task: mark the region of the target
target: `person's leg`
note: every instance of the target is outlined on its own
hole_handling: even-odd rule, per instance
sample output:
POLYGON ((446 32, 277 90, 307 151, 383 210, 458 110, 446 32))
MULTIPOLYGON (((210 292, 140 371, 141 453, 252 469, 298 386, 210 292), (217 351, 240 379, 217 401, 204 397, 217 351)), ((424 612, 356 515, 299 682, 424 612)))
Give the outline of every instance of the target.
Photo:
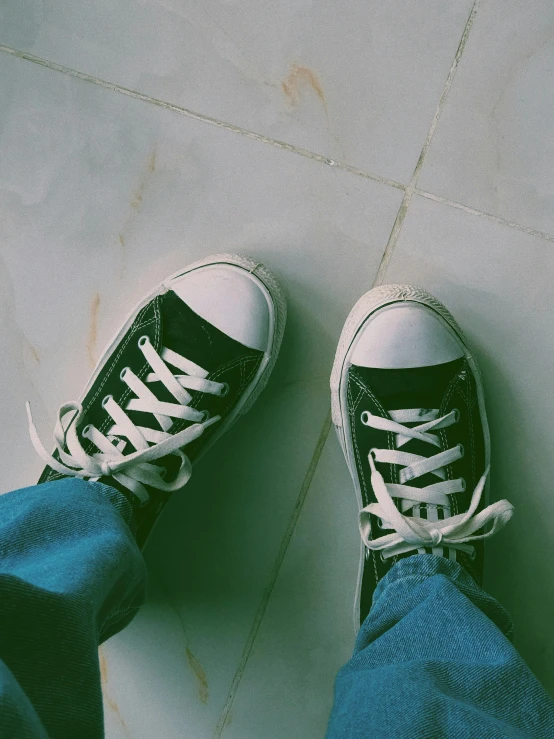
POLYGON ((250 408, 266 384, 279 352, 286 320, 286 302, 275 276, 259 262, 239 255, 214 255, 176 272, 140 301, 103 353, 79 401, 61 405, 54 433, 55 449, 51 455, 40 441, 28 406, 31 440, 46 464, 37 486, 0 496, 0 693, 0 736, 22 738, 21 725, 34 737, 37 722, 42 722, 51 739, 102 736, 102 708, 97 646, 130 622, 144 598, 145 574, 141 552, 172 494, 187 484, 194 462, 250 408))
POLYGON ((534 737, 544 739, 554 736, 554 703, 512 645, 513 631, 509 615, 497 601, 483 591, 460 565, 444 558, 425 554, 401 559, 379 583, 375 591, 372 607, 360 630, 352 659, 338 673, 335 688, 335 699, 328 730, 328 739, 385 739, 482 738, 534 737))
POLYGON ((333 421, 358 495, 363 553, 360 564, 355 614, 360 630, 353 659, 338 674, 334 706, 329 725, 329 739, 373 737, 461 739, 467 737, 554 737, 554 704, 512 646, 512 627, 508 615, 496 601, 481 590, 484 560, 484 540, 497 532, 511 517, 514 509, 506 499, 489 505, 488 495, 491 452, 483 386, 477 365, 458 324, 443 304, 427 292, 411 285, 384 285, 367 292, 354 307, 342 330, 331 379, 333 421))
POLYGON ((146 568, 133 534, 131 505, 122 493, 104 484, 68 478, 11 492, 0 497, 0 735, 5 738, 48 737, 103 737, 103 714, 97 646, 129 623, 145 600, 146 568))

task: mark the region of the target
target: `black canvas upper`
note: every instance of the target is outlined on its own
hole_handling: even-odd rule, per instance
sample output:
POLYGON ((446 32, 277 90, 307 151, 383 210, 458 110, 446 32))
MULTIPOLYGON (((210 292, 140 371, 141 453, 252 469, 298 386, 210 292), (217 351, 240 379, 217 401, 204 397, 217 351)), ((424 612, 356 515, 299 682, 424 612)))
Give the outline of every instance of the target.
MULTIPOLYGON (((207 379, 228 384, 229 392, 222 397, 189 389, 192 398, 188 407, 209 412, 210 416, 220 415, 222 420, 207 428, 201 437, 184 447, 185 453, 192 461, 234 407, 256 374, 264 355, 262 351, 249 348, 228 336, 194 312, 175 292, 169 291, 154 298, 140 310, 129 329, 111 354, 82 403, 85 415, 80 428, 90 423, 105 435, 114 422, 102 406, 102 400, 110 394, 123 409, 134 393, 120 378, 120 372, 127 366, 142 380, 153 371, 137 344, 141 336, 148 336, 155 350, 160 354, 163 348, 171 349, 209 372, 207 379)), ((103 477, 101 481, 122 491, 131 502, 135 510, 136 538, 141 547, 171 493, 147 488, 151 500, 140 506, 135 495, 111 478, 103 477)), ((128 416, 137 425, 160 430, 154 415, 137 411, 128 411, 128 416)), ((166 481, 172 480, 180 465, 180 459, 174 455, 168 455, 154 462, 167 469, 166 481)), ((175 403, 175 399, 160 381, 148 385, 160 401, 175 403)), ((64 476, 46 466, 38 482, 47 482, 64 476)), ((168 433, 175 434, 193 423, 183 419, 173 419, 173 425, 168 433)), ((91 441, 80 439, 88 455, 99 451, 91 441)), ((129 442, 122 453, 131 453, 135 450, 129 442)))
MULTIPOLYGON (((456 408, 460 411, 460 422, 435 432, 441 443, 440 449, 417 439, 411 439, 401 447, 401 451, 429 457, 462 443, 465 451, 464 457, 446 467, 446 479, 465 478, 466 490, 449 496, 452 516, 469 509, 472 494, 485 468, 485 446, 474 375, 465 358, 430 367, 402 369, 379 369, 351 366, 348 377, 347 398, 353 446, 364 506, 376 501, 370 482, 371 473, 368 457, 371 448, 395 449, 395 433, 374 429, 361 422, 362 411, 390 419, 388 411, 413 408, 438 409, 441 417, 456 408)), ((360 623, 368 615, 375 586, 399 558, 414 555, 416 551, 382 560, 379 552, 366 549, 360 601, 360 623)), ((483 564, 483 542, 471 542, 477 551, 475 559, 459 551, 455 554, 458 560, 480 584, 482 580, 483 564)), ((403 465, 383 463, 375 463, 386 483, 399 483, 398 474, 403 465)), ((404 484, 421 488, 439 481, 435 475, 428 473, 404 484)), ((371 540, 393 531, 378 527, 378 518, 370 514, 371 540)), ((427 509, 433 504, 420 504, 420 515, 424 519, 427 509)), ((442 506, 437 506, 439 519, 444 518, 442 506)), ((393 498, 395 505, 400 509, 400 499, 393 498)), ((485 508, 484 495, 478 510, 485 508)), ((403 515, 411 515, 413 511, 409 509, 403 515)), ((418 424, 406 424, 411 427, 418 424)))

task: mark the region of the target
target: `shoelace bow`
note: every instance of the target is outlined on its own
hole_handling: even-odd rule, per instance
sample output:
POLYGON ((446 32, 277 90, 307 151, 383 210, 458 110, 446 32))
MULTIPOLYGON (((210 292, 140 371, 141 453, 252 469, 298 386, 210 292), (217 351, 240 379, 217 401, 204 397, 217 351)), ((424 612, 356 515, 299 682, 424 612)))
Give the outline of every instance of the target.
POLYGON ((419 439, 441 449, 439 438, 430 431, 448 427, 459 421, 459 413, 456 409, 439 418, 439 411, 434 409, 406 409, 389 411, 392 420, 376 416, 366 411, 362 412, 362 423, 373 428, 395 433, 396 450, 371 449, 368 456, 371 472, 371 484, 377 500, 361 510, 359 522, 362 539, 368 549, 381 552, 382 559, 422 548, 443 546, 462 551, 474 557, 475 549, 469 542, 490 537, 504 526, 513 515, 513 506, 506 500, 501 500, 476 513, 490 468, 487 467, 474 490, 469 508, 466 513, 450 516, 450 503, 448 495, 465 491, 465 481, 461 478, 447 481, 445 467, 464 456, 463 445, 426 457, 397 450, 411 439, 419 439), (400 484, 385 483, 374 462, 405 465, 399 472, 400 484), (437 509, 429 506, 427 519, 416 516, 405 516, 402 512, 420 503, 444 506, 445 519, 439 520, 437 509), (396 532, 374 539, 370 539, 370 513, 380 518, 384 529, 392 529, 396 532), (442 481, 418 488, 403 484, 427 473, 432 473, 442 481), (474 533, 489 523, 493 525, 488 532, 478 535, 474 533), (402 513, 394 503, 392 497, 401 498, 402 513), (409 428, 402 424, 424 421, 420 425, 409 428))
POLYGON ((80 442, 77 429, 84 415, 83 406, 77 402, 64 403, 60 408, 53 435, 60 462, 47 452, 38 435, 31 413, 30 404, 26 403, 31 440, 36 451, 47 465, 61 474, 83 478, 97 479, 102 476, 111 476, 138 497, 143 504, 150 498, 144 485, 160 490, 171 492, 184 486, 192 474, 191 462, 181 449, 202 435, 206 428, 220 420, 220 416, 208 417, 208 413, 188 407, 193 396, 186 389, 222 396, 228 392, 228 384, 206 380, 208 372, 193 362, 165 347, 159 355, 146 335, 139 339, 138 344, 152 370, 145 378, 146 383, 162 382, 178 403, 161 402, 143 381, 127 366, 120 374, 120 378, 136 396, 130 399, 123 408, 109 395, 103 399, 102 406, 114 422, 105 435, 89 423, 81 431, 81 436, 93 443, 101 451, 88 455, 80 442), (175 479, 169 483, 164 481, 165 470, 151 462, 172 453, 180 458, 181 464, 175 479), (134 425, 126 412, 134 410, 154 414, 161 430, 134 425), (174 419, 190 420, 194 424, 175 434, 169 433, 174 419), (126 455, 121 452, 129 441, 136 451, 126 455), (186 374, 175 374, 168 368, 169 364, 186 374), (72 412, 68 425, 64 426, 64 419, 72 412))

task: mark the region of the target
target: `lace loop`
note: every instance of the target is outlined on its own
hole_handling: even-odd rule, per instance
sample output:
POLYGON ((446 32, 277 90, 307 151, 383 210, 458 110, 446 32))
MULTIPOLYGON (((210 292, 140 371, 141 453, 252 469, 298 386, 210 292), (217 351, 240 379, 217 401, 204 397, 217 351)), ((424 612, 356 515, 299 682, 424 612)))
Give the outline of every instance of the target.
POLYGON ((112 469, 109 462, 101 462, 99 466, 100 468, 101 475, 106 476, 110 476, 112 473, 112 469))

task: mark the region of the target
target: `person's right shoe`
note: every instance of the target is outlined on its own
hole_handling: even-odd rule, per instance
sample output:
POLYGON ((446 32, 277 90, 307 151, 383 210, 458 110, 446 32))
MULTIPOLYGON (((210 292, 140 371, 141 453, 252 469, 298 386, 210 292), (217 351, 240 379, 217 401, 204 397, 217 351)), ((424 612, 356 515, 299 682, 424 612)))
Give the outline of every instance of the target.
POLYGON ((376 584, 400 558, 428 552, 458 561, 480 585, 483 579, 483 540, 502 528, 513 514, 513 507, 506 499, 488 506, 490 443, 482 383, 477 365, 454 318, 436 298, 418 287, 391 284, 372 289, 355 304, 342 331, 331 377, 333 421, 358 495, 362 547, 355 612, 356 625, 361 624, 369 612, 376 584))
POLYGON ((79 401, 62 404, 54 432, 55 449, 50 455, 39 438, 27 403, 32 444, 47 465, 39 480, 39 484, 74 476, 118 489, 129 502, 133 512, 131 529, 140 548, 144 548, 165 506, 176 491, 181 490, 192 474, 192 467, 233 424, 249 410, 267 383, 278 354, 286 319, 286 300, 274 275, 260 263, 242 255, 223 254, 207 257, 176 272, 158 285, 136 305, 104 351, 79 401))

